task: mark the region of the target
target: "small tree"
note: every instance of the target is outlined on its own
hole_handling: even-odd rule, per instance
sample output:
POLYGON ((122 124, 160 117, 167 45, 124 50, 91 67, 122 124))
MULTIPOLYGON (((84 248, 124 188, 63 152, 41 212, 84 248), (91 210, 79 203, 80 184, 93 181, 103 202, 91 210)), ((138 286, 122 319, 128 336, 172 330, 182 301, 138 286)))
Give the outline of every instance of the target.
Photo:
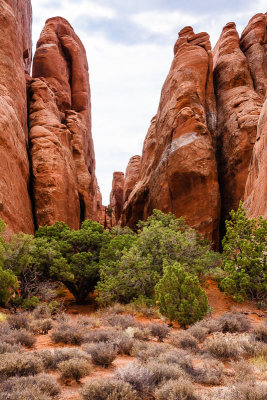
POLYGON ((188 325, 192 324, 199 320, 203 319, 208 310, 208 300, 206 294, 202 288, 201 290, 197 276, 187 273, 183 265, 177 262, 170 264, 165 262, 163 268, 163 275, 155 287, 156 300, 158 300, 160 313, 165 316, 171 321, 177 321, 184 328, 188 325))
POLYGON ((242 203, 240 203, 238 210, 230 212, 231 220, 226 221, 226 234, 222 242, 223 248, 223 263, 222 267, 226 275, 222 281, 220 287, 227 293, 231 295, 236 301, 241 302, 247 299, 262 300, 266 300, 267 296, 267 221, 261 217, 257 219, 250 219, 246 217, 246 213, 243 207, 242 203))
MULTIPOLYGON (((62 222, 57 222, 54 226, 40 227, 36 233, 37 240, 46 239, 52 249, 52 259, 49 268, 49 273, 51 277, 62 282, 70 291, 74 296, 77 302, 81 303, 85 301, 89 293, 94 290, 99 277, 99 262, 101 249, 109 240, 109 233, 105 231, 99 223, 89 220, 83 222, 80 230, 70 230, 66 224, 62 222)), ((44 270, 44 260, 42 256, 42 267, 44 270)))
POLYGON ((5 305, 18 287, 18 282, 16 277, 11 271, 5 270, 3 270, 0 266, 0 304, 5 305))

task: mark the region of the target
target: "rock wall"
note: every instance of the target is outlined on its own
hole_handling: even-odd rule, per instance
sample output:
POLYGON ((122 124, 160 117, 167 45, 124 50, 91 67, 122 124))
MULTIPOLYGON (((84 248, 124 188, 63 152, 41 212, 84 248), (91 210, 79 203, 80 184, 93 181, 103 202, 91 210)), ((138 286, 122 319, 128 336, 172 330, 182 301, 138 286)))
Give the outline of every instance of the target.
POLYGON ((218 245, 219 221, 221 226, 220 235, 224 234, 224 223, 231 209, 237 209, 240 200, 244 201, 249 216, 267 215, 266 117, 267 110, 266 99, 267 73, 267 14, 257 14, 249 22, 240 39, 234 23, 226 24, 212 54, 207 33, 202 33, 195 35, 191 27, 184 28, 180 33, 174 49, 175 56, 168 76, 163 87, 157 115, 153 118, 143 146, 139 177, 134 186, 125 183, 124 206, 122 216, 122 224, 134 228, 138 220, 147 218, 155 207, 167 212, 172 212, 178 217, 183 215, 189 224, 218 245))
POLYGON ((33 233, 34 229, 32 207, 30 196, 30 170, 27 149, 28 132, 27 127, 26 73, 30 73, 31 57, 31 0, 1 0, 0 5, 0 116, 0 218, 6 222, 8 235, 22 230, 28 233, 33 233))
POLYGON ((122 219, 123 224, 133 227, 139 219, 145 219, 152 211, 154 207, 166 212, 173 212, 177 217, 184 216, 189 224, 205 235, 215 243, 218 243, 220 208, 220 200, 217 173, 217 166, 215 157, 216 109, 212 78, 213 62, 208 33, 194 34, 192 27, 186 27, 180 33, 174 48, 174 59, 162 90, 160 102, 157 114, 153 119, 144 144, 142 156, 140 178, 125 204, 122 219))
POLYGON ((122 212, 124 201, 123 199, 125 179, 124 174, 123 172, 114 172, 113 174, 112 189, 110 196, 110 203, 108 209, 110 209, 111 221, 111 226, 114 226, 118 224, 120 220, 122 212))
POLYGON ((64 221, 72 228, 78 229, 81 221, 89 218, 96 219, 97 213, 97 184, 95 176, 95 160, 91 129, 91 111, 88 67, 85 50, 80 40, 69 23, 63 18, 57 17, 48 20, 38 42, 33 62, 33 79, 29 86, 29 124, 30 154, 32 162, 34 206, 37 226, 51 224, 57 221, 64 221))

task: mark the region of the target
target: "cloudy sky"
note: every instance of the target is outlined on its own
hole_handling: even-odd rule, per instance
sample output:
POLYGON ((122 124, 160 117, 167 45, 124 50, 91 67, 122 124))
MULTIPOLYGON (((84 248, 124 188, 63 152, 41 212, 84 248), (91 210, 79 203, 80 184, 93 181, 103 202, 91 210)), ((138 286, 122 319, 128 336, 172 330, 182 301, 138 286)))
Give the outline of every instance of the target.
POLYGON ((173 47, 179 30, 188 25, 193 26, 195 32, 206 31, 210 34, 212 45, 216 43, 222 29, 227 22, 234 21, 240 34, 252 15, 267 11, 266 0, 221 0, 217 3, 213 0, 92 0, 32 0, 33 12, 33 35, 34 47, 47 18, 61 16, 68 19, 85 45, 89 62, 92 97, 93 136, 95 147, 98 180, 103 197, 103 203, 108 204, 113 171, 125 171, 130 156, 142 153, 142 144, 152 117, 156 114, 161 88, 168 72, 173 56, 173 47))

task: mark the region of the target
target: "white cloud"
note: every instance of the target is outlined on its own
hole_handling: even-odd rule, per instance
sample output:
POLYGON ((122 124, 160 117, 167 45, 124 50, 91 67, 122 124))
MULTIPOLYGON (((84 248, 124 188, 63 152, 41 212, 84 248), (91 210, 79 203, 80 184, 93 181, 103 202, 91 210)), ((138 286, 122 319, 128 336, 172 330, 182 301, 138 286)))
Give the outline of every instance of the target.
POLYGON ((193 15, 177 11, 173 12, 148 11, 135 14, 131 18, 134 22, 150 32, 153 33, 168 35, 172 34, 175 30, 175 33, 179 27, 183 26, 196 24, 199 20, 199 18, 193 15))

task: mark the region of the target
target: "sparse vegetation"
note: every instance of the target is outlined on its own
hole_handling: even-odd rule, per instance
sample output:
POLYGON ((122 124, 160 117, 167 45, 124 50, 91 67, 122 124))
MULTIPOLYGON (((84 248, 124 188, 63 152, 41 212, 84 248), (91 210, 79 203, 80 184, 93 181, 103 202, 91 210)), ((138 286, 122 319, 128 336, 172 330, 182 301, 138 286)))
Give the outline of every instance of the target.
POLYGON ((196 393, 196 392, 192 386, 191 382, 185 379, 181 378, 182 379, 169 381, 167 383, 163 384, 161 388, 157 389, 155 392, 155 399, 158 400, 200 400, 200 398, 196 393))
POLYGON ((73 380, 77 382, 79 382, 81 378, 82 378, 90 374, 92 370, 91 363, 86 360, 82 358, 81 359, 77 358, 72 358, 70 359, 62 362, 58 364, 58 369, 60 372, 62 380, 66 381, 67 382, 73 380))
POLYGON ((98 379, 87 383, 83 386, 82 395, 84 400, 138 400, 139 398, 136 392, 131 385, 121 380, 115 379, 98 379))
POLYGON ((99 365, 106 367, 107 367, 112 364, 112 363, 115 359, 118 353, 117 347, 113 345, 115 344, 103 342, 98 342, 100 343, 94 343, 86 345, 83 346, 83 350, 89 354, 91 355, 92 361, 94 364, 99 365))

